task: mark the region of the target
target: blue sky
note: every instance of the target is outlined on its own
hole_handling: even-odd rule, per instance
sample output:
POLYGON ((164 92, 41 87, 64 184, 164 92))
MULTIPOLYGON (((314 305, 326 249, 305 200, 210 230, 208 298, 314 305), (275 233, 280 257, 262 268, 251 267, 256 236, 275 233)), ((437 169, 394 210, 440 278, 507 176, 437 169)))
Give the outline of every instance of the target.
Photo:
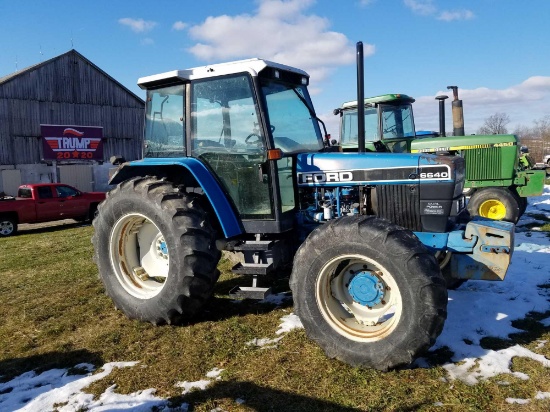
MULTIPOLYGON (((236 1, 220 0, 191 1, 159 0, 153 2, 118 0, 85 2, 69 1, 0 1, 0 77, 58 55, 74 48, 139 96, 145 95, 135 84, 139 77, 172 70, 252 57, 261 57, 304 69, 312 76, 311 85, 315 107, 333 135, 337 135, 337 118, 330 113, 342 103, 356 98, 355 43, 362 40, 365 48, 365 96, 393 93, 406 93, 416 98, 415 109, 417 129, 438 129, 436 94, 449 94, 445 86, 457 84, 463 101, 467 133, 474 133, 487 117, 497 112, 505 112, 510 118, 509 130, 519 125, 532 126, 534 121, 550 114, 550 0, 513 1, 499 0, 243 0, 236 1)), ((447 105, 447 130, 452 130, 450 103, 447 105)))

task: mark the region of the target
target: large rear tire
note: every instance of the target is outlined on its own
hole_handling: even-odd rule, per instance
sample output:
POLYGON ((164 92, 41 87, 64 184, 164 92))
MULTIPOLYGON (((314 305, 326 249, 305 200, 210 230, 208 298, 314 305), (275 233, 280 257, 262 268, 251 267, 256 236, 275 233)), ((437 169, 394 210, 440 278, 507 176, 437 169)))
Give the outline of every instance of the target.
POLYGON ((384 220, 373 217, 357 216, 337 219, 318 228, 312 232, 296 253, 290 282, 296 312, 303 324, 307 335, 315 341, 329 357, 335 358, 354 366, 363 366, 383 370, 408 365, 418 356, 431 347, 442 330, 446 318, 447 290, 435 258, 410 231, 384 220))
POLYGON ((215 246, 216 234, 210 223, 208 214, 201 205, 201 199, 195 195, 182 193, 169 182, 150 177, 132 179, 121 184, 108 193, 106 200, 99 205, 99 213, 93 221, 95 233, 92 239, 95 249, 94 259, 98 265, 100 277, 109 296, 113 299, 115 306, 124 312, 128 317, 157 324, 176 324, 194 315, 211 295, 219 274, 217 266, 221 253, 215 246))
POLYGON ((520 207, 519 202, 511 191, 506 188, 502 188, 490 187, 492 188, 479 189, 471 196, 467 207, 471 216, 479 216, 495 220, 502 220, 514 223, 517 223, 520 215, 520 207))

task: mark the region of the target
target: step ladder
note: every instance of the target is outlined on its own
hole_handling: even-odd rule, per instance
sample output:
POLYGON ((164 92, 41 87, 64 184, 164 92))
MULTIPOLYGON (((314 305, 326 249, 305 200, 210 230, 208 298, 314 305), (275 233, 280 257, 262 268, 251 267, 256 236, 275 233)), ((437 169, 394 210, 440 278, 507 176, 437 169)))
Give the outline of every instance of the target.
POLYGON ((244 256, 244 262, 237 263, 232 269, 233 273, 252 276, 252 286, 247 287, 243 286, 237 286, 230 291, 229 295, 233 298, 262 300, 271 294, 271 288, 261 287, 258 284, 258 278, 269 274, 274 271, 274 263, 271 251, 278 241, 276 240, 247 240, 233 246, 232 250, 238 252, 242 252, 244 256))

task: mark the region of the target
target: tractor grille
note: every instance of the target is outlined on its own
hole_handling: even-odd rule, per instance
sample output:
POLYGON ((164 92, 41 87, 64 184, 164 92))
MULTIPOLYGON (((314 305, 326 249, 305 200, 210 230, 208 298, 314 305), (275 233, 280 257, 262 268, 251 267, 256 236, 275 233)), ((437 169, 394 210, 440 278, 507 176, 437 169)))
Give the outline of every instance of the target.
POLYGON ((414 231, 420 231, 422 228, 420 214, 419 190, 417 185, 382 185, 376 187, 377 206, 378 216, 385 218, 399 225, 414 231))
POLYGON ((501 171, 500 164, 501 166, 501 150, 498 148, 484 148, 480 149, 465 150, 464 156, 466 163, 466 180, 493 180, 498 179, 501 171))

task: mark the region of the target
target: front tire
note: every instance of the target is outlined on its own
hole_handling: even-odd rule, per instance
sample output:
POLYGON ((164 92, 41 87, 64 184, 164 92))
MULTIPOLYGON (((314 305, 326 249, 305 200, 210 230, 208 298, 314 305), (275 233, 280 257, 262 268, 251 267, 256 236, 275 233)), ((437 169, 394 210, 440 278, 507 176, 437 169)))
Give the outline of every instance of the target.
POLYGON ((121 310, 130 318, 158 324, 176 324, 194 315, 211 295, 219 274, 217 266, 221 253, 215 246, 216 234, 209 221, 208 215, 200 203, 199 196, 182 193, 169 182, 149 177, 132 179, 121 184, 108 193, 106 200, 99 205, 99 213, 93 222, 95 233, 92 240, 95 248, 95 260, 107 294, 113 299, 115 306, 121 310))
POLYGON ((303 324, 307 335, 315 341, 329 357, 336 358, 353 366, 363 366, 383 370, 408 365, 417 357, 431 347, 441 332, 446 318, 447 290, 435 258, 410 231, 382 219, 363 216, 356 216, 337 219, 318 228, 307 238, 296 254, 290 282, 296 312, 303 324))
POLYGON ((506 188, 496 188, 495 187, 478 190, 473 194, 468 203, 468 210, 471 216, 479 216, 495 220, 502 220, 517 224, 520 214, 520 206, 518 201, 512 192, 506 188))

